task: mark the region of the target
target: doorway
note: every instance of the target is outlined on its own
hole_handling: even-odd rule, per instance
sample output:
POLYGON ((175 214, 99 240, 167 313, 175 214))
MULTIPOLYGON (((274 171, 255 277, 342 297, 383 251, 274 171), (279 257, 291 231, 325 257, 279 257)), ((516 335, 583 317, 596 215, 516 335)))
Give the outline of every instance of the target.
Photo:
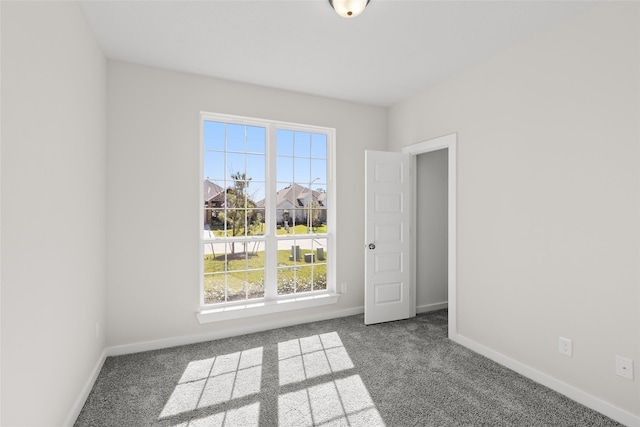
POLYGON ((448 244, 448 193, 447 189, 448 177, 448 148, 442 149, 416 155, 416 178, 417 182, 415 202, 416 232, 416 309, 418 313, 441 309, 448 307, 448 252, 447 248, 448 244))
MULTIPOLYGON (((445 221, 442 217, 443 211, 437 213, 438 217, 431 220, 426 220, 418 215, 428 211, 429 195, 443 199, 444 185, 446 185, 446 270, 448 318, 448 334, 450 338, 457 336, 457 191, 457 134, 454 133, 404 147, 401 152, 412 155, 413 169, 418 172, 414 174, 413 193, 414 207, 412 229, 418 231, 411 234, 412 244, 412 286, 414 290, 426 280, 424 274, 429 274, 428 269, 440 263, 437 268, 442 279, 442 248, 435 243, 432 247, 424 241, 428 234, 442 232, 441 228, 445 221), (434 182, 418 190, 418 179, 424 178, 426 173, 426 178, 433 179, 439 175, 440 183, 434 182), (423 263, 417 256, 426 256, 432 258, 423 263), (446 169, 442 164, 446 155, 446 169), (425 171, 427 167, 438 170, 425 171), (446 183, 442 173, 446 172, 446 183)), ((416 311, 425 311, 440 308, 436 299, 445 295, 441 284, 436 286, 433 293, 421 290, 414 294, 416 311)))

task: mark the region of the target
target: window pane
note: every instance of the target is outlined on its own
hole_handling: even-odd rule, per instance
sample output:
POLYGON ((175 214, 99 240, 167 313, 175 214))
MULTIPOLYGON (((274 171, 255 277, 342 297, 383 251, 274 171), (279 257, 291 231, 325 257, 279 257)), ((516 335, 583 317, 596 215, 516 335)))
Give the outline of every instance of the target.
POLYGON ((312 224, 313 230, 311 231, 315 234, 322 234, 327 233, 327 209, 320 208, 312 210, 312 224))
POLYGON ((296 284, 295 283, 295 275, 294 268, 279 268, 277 276, 277 291, 279 295, 284 295, 291 294, 295 293, 296 284))
POLYGON ((204 299, 205 304, 212 304, 226 302, 225 274, 204 274, 204 299))
POLYGON ((225 182, 223 179, 217 180, 212 180, 206 179, 203 184, 204 200, 205 203, 209 203, 211 207, 215 207, 222 206, 224 199, 224 190, 225 182))
POLYGON ((288 157, 278 156, 276 165, 277 169, 276 174, 276 178, 278 182, 285 182, 289 183, 293 181, 293 157, 288 157))
POLYGON ((305 206, 305 200, 308 195, 308 189, 297 183, 292 186, 291 193, 291 199, 295 208, 301 208, 305 206))
POLYGON ((320 233, 326 233, 326 226, 324 227, 322 226, 326 224, 326 209, 319 208, 317 202, 314 201, 311 208, 307 212, 309 216, 307 225, 311 228, 310 232, 315 234, 320 233))
POLYGON ((327 139, 326 135, 322 134, 312 134, 311 157, 315 158, 326 159, 327 155, 327 139))
POLYGON ((266 230, 265 217, 265 209, 258 208, 253 210, 250 219, 250 230, 249 234, 253 236, 264 235, 266 230))
POLYGON ((264 239, 259 241, 249 242, 247 244, 247 249, 248 269, 264 269, 265 263, 265 243, 264 239))
POLYGON ((313 239, 312 247, 314 254, 314 264, 317 266, 321 264, 326 265, 327 253, 327 238, 321 238, 319 239, 313 239))
POLYGON ((285 130, 277 130, 276 137, 276 148, 277 155, 293 156, 293 131, 285 130))
POLYGON ((229 245, 223 242, 212 243, 204 244, 204 273, 205 303, 217 303, 226 301, 227 289, 227 278, 226 269, 229 252, 229 245))
POLYGON ((326 263, 326 251, 324 250, 326 247, 326 239, 312 239, 308 238, 304 239, 296 239, 295 244, 299 249, 300 254, 298 263, 307 266, 314 265, 320 263, 326 263), (318 254, 325 260, 323 261, 318 261, 318 254), (319 248, 323 249, 318 253, 317 249, 319 248))
POLYGON ((291 224, 294 228, 291 232, 295 234, 301 234, 306 233, 306 213, 304 209, 296 209, 290 211, 291 220, 291 224))
POLYGON ((304 224, 303 222, 304 227, 302 229, 302 233, 298 233, 301 234, 308 234, 312 233, 314 209, 310 208, 306 208, 308 209, 304 209, 304 224))
POLYGON ((204 127, 203 131, 204 149, 207 150, 214 150, 225 151, 225 127, 224 123, 217 122, 211 121, 204 121, 204 127))
POLYGON ((290 210, 288 209, 276 209, 276 222, 277 226, 276 235, 291 234, 290 210))
POLYGON ((209 273, 224 272, 224 252, 221 252, 221 246, 225 246, 219 244, 209 243, 205 243, 204 246, 204 272, 209 273), (219 263, 215 256, 222 256, 222 263, 219 263), (218 253, 216 254, 216 247, 218 253))
POLYGON ((312 291, 312 267, 308 266, 303 266, 305 267, 300 267, 296 269, 295 274, 296 272, 295 282, 296 280, 296 293, 307 292, 312 291))
POLYGON ((309 157, 311 152, 311 134, 306 132, 296 132, 294 136, 294 156, 299 157, 309 157))
POLYGON ((203 171, 204 179, 217 180, 224 179, 225 175, 225 156, 223 152, 204 151, 203 157, 203 171))
POLYGON ((247 174, 247 178, 251 178, 252 181, 265 181, 266 178, 265 173, 265 155, 254 155, 248 154, 246 160, 247 158, 247 164, 246 168, 247 174))
POLYGON ((316 183, 327 183, 327 165, 326 160, 311 159, 311 175, 315 181, 313 185, 315 190, 316 183))
POLYGON ((227 246, 231 249, 226 254, 226 271, 231 272, 235 272, 242 271, 246 270, 247 266, 246 251, 246 242, 230 242, 227 246))
POLYGON ((250 299, 264 297, 264 289, 265 284, 264 280, 265 254, 265 242, 263 241, 247 243, 247 297, 250 299))
POLYGON ((247 226, 247 209, 228 209, 225 211, 226 227, 226 233, 227 237, 232 237, 245 236, 247 233, 248 224, 247 226))
POLYGON ((327 196, 326 190, 327 186, 328 185, 324 182, 318 182, 314 184, 314 191, 317 192, 317 198, 319 202, 320 200, 322 206, 326 206, 327 196))
POLYGON ((247 198, 244 190, 241 186, 243 182, 241 181, 235 181, 231 187, 229 187, 226 193, 226 207, 230 209, 245 209, 247 206, 247 198))
POLYGON ((311 226, 309 220, 310 208, 313 197, 312 193, 309 188, 301 185, 295 185, 294 204, 297 209, 293 210, 292 213, 294 220, 293 224, 295 227, 294 234, 307 234, 308 232, 307 227, 311 226))
POLYGON ((217 209, 204 209, 203 238, 207 239, 212 238, 224 237, 224 210, 222 207, 217 209))
POLYGON ((253 153, 265 153, 266 137, 266 129, 262 127, 247 126, 247 151, 253 153))
POLYGON ((300 262, 302 255, 301 249, 299 245, 296 240, 292 239, 278 241, 278 266, 293 266, 300 262))
POLYGON ((312 286, 314 291, 322 290, 326 290, 327 288, 326 264, 324 265, 314 266, 313 281, 312 286))
POLYGON ((238 173, 243 177, 245 176, 246 168, 246 155, 238 153, 227 153, 226 158, 226 173, 225 177, 228 181, 232 176, 236 176, 238 173))
POLYGON ((295 199, 294 189, 291 182, 277 182, 277 194, 276 201, 278 209, 289 209, 295 207, 294 203, 295 199))
POLYGON ((232 272, 227 274, 227 301, 231 302, 232 301, 244 300, 247 296, 246 293, 247 289, 246 282, 246 271, 240 272, 232 272))
POLYGON ((250 299, 260 298, 264 298, 265 288, 264 274, 264 270, 254 270, 248 272, 248 284, 247 282, 248 290, 248 294, 247 298, 250 299))
POLYGON ((250 181, 247 191, 249 201, 254 204, 250 206, 257 208, 264 208, 266 203, 265 198, 266 185, 265 182, 258 182, 250 181))
POLYGON ((297 158, 297 156, 294 160, 294 182, 304 185, 305 184, 309 184, 313 178, 311 178, 310 162, 310 158, 297 158))
POLYGON ((228 186, 232 188, 234 192, 240 195, 247 193, 249 185, 250 185, 252 180, 250 176, 244 172, 236 171, 230 175, 231 180, 229 181, 228 186))
POLYGON ((226 131, 226 139, 227 143, 226 147, 226 151, 245 152, 246 148, 245 141, 245 137, 246 127, 243 125, 231 124, 227 124, 226 131))

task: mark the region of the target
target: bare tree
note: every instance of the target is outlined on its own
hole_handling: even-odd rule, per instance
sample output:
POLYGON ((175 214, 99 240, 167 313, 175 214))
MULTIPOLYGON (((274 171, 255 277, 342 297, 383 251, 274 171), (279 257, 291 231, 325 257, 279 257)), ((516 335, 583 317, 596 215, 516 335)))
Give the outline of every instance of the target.
MULTIPOLYGON (((227 230, 231 231, 231 236, 245 235, 248 231, 255 204, 248 196, 248 189, 251 178, 246 178, 246 173, 237 172, 230 175, 233 181, 233 186, 228 188, 226 192, 226 208, 219 213, 219 220, 226 222, 227 230)), ((235 254, 235 242, 231 242, 231 253, 235 254)))

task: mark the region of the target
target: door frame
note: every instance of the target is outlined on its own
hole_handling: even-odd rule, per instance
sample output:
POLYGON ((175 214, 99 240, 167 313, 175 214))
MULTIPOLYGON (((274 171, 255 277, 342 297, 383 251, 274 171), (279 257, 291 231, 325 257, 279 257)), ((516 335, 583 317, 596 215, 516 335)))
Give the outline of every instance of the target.
MULTIPOLYGON (((412 155, 412 196, 413 200, 411 226, 411 230, 417 230, 417 155, 448 148, 448 334, 449 338, 457 337, 457 178, 457 133, 452 133, 403 147, 401 152, 412 155)), ((416 233, 411 232, 411 284, 413 301, 412 308, 415 316, 417 300, 416 293, 417 279, 416 274, 417 270, 416 257, 417 244, 416 233)))

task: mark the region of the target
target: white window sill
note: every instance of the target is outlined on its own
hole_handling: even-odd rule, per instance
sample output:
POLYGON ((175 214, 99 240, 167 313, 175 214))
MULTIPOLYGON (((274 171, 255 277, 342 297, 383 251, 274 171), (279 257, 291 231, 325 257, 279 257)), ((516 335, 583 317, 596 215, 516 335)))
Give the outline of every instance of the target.
POLYGON ((205 308, 195 314, 200 324, 248 317, 261 315, 315 307, 337 303, 340 295, 332 293, 322 293, 320 294, 308 295, 270 301, 248 302, 244 304, 205 308))

